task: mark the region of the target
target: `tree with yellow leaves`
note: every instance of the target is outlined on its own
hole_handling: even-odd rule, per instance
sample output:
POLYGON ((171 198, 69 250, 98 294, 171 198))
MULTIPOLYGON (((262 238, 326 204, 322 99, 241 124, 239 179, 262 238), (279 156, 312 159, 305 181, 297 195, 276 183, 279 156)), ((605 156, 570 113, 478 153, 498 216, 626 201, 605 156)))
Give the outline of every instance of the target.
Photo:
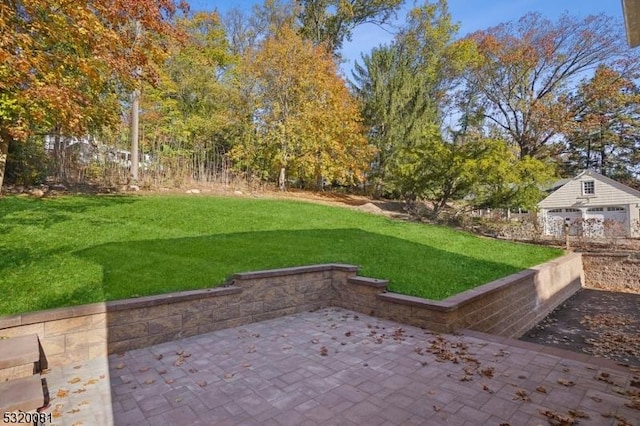
POLYGON ((363 181, 364 173, 368 167, 373 153, 365 138, 357 105, 351 96, 343 79, 337 75, 337 67, 331 53, 324 46, 314 46, 311 41, 304 40, 289 26, 285 26, 265 41, 258 50, 248 52, 240 68, 240 80, 247 93, 248 113, 246 117, 248 131, 242 141, 233 149, 233 155, 240 165, 265 178, 278 181, 280 189, 285 190, 287 180, 294 180, 303 186, 320 188, 325 181, 349 185, 363 181))
POLYGON ((163 49, 158 40, 177 34, 169 19, 180 8, 189 9, 184 1, 172 0, 90 0, 72 1, 50 0, 5 0, 0 3, 0 188, 2 184, 9 142, 23 140, 35 131, 80 136, 103 125, 119 122, 121 109, 118 94, 123 87, 131 88, 138 81, 140 68, 145 70, 144 78, 153 79, 154 73, 150 64, 156 62, 163 49), (147 37, 136 36, 136 25, 144 29, 147 37))

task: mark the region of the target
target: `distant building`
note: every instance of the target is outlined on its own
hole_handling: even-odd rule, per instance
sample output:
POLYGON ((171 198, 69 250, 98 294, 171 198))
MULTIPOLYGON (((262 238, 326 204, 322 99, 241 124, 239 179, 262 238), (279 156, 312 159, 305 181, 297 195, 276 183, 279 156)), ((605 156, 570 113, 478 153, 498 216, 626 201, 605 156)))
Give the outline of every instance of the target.
POLYGON ((565 225, 569 227, 569 234, 574 235, 584 235, 590 237, 615 236, 634 237, 640 237, 640 192, 594 171, 588 170, 580 173, 576 177, 559 181, 553 185, 552 193, 538 204, 540 211, 539 217, 544 227, 544 234, 549 235, 560 236, 564 234, 565 225))

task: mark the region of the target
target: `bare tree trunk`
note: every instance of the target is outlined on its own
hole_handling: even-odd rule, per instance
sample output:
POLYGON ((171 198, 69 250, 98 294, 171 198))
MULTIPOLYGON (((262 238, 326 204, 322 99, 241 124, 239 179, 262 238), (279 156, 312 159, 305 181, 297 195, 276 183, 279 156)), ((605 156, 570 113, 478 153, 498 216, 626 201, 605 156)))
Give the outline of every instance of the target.
POLYGON ((279 178, 278 180, 279 186, 280 191, 285 191, 286 189, 286 184, 285 186, 286 178, 286 168, 281 166, 279 178))
POLYGON ((7 157, 8 155, 9 141, 8 137, 4 136, 5 135, 0 134, 0 196, 2 193, 2 187, 5 173, 7 157))

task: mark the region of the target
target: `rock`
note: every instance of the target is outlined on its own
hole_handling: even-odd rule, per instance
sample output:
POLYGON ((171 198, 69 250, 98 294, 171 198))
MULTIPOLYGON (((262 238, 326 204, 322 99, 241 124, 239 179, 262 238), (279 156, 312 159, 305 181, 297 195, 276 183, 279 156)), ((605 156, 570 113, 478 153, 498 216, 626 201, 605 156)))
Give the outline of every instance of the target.
POLYGON ((42 190, 38 189, 34 189, 30 191, 31 196, 38 198, 40 198, 44 196, 44 192, 42 190))
POLYGON ((191 189, 186 191, 187 194, 200 194, 201 191, 198 189, 191 189))
POLYGON ((139 189, 141 188, 137 185, 128 185, 127 189, 129 190, 127 191, 131 191, 133 192, 141 190, 139 189))
POLYGON ((235 193, 233 194, 238 195, 243 195, 243 192, 238 190, 237 190, 233 192, 235 193))
POLYGON ((51 189, 58 191, 66 191, 67 189, 65 185, 61 184, 56 184, 51 186, 51 189))

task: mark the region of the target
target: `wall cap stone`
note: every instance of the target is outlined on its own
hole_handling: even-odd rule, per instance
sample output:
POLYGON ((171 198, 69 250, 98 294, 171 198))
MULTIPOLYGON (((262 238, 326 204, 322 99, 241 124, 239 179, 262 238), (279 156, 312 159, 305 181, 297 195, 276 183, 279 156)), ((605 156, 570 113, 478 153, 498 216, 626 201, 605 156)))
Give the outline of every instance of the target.
POLYGON ((17 315, 4 317, 0 317, 0 329, 64 319, 129 309, 155 306, 170 302, 188 301, 205 297, 214 297, 232 294, 241 293, 242 289, 238 287, 218 287, 208 289, 188 291, 120 300, 52 309, 17 315))
POLYGON ((160 305, 167 303, 173 303, 198 299, 205 297, 215 297, 241 293, 243 288, 232 286, 227 287, 219 287, 200 290, 185 291, 158 295, 112 301, 106 303, 107 312, 126 310, 134 308, 142 308, 160 305))
POLYGON ((231 280, 243 280, 264 278, 268 278, 309 273, 335 270, 347 272, 358 272, 359 267, 355 265, 345 264, 319 264, 315 265, 311 265, 284 268, 237 273, 231 276, 231 280))
POLYGON ((505 287, 515 285, 526 280, 537 273, 541 270, 571 261, 576 257, 580 257, 581 253, 570 253, 558 258, 516 273, 490 282, 455 295, 440 301, 394 293, 382 293, 377 295, 378 299, 400 304, 427 308, 440 311, 447 312, 453 311, 489 294, 499 291, 505 287))
POLYGON ((399 304, 424 308, 445 312, 449 312, 456 309, 456 305, 445 301, 439 301, 395 293, 388 292, 376 295, 378 299, 399 304))
POLYGON ((347 282, 351 284, 362 285, 374 287, 383 289, 387 289, 386 288, 389 282, 388 280, 359 276, 353 276, 347 278, 347 282))

